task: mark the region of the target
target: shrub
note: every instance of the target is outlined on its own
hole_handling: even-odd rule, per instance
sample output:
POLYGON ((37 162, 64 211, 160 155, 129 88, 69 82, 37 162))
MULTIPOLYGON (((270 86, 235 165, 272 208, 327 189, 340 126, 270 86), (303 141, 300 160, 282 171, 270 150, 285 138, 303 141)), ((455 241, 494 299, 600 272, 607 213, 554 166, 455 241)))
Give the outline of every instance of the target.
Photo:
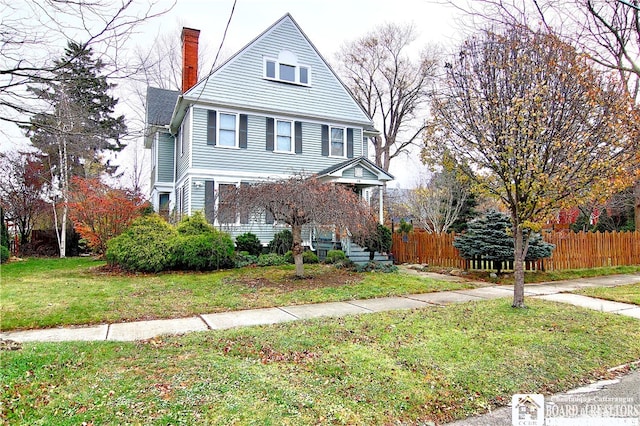
POLYGON ((176 228, 178 235, 173 242, 174 262, 176 268, 188 270, 211 270, 234 267, 235 264, 233 260, 234 246, 233 241, 229 234, 219 231, 209 224, 202 212, 198 211, 191 216, 183 218, 178 224, 176 228))
POLYGON ((259 256, 262 252, 262 244, 257 236, 251 232, 247 232, 236 237, 236 250, 240 252, 247 252, 251 255, 255 256, 259 256))
MULTIPOLYGON (((303 263, 306 264, 314 264, 319 263, 319 260, 317 255, 313 252, 309 250, 307 250, 303 252, 303 263)), ((295 263, 292 251, 291 250, 284 254, 286 262, 291 264, 295 263)))
POLYGON ((293 243, 293 238, 292 234, 290 230, 284 230, 275 234, 273 240, 269 243, 268 247, 269 253, 275 253, 283 255, 288 251, 292 249, 293 243))
POLYGON ((311 251, 309 250, 303 252, 303 263, 308 264, 315 264, 319 263, 319 260, 317 255, 311 251))
POLYGON ((357 265, 355 269, 358 272, 371 272, 392 273, 398 271, 398 267, 392 264, 381 263, 373 261, 361 265, 357 265))
POLYGON ((258 261, 258 257, 251 254, 245 251, 241 251, 236 253, 234 257, 235 268, 240 268, 249 266, 256 265, 258 261))
POLYGON ((234 266, 232 259, 234 250, 233 243, 230 236, 221 232, 216 231, 214 232, 207 232, 197 235, 178 235, 173 241, 173 248, 175 259, 175 266, 180 269, 201 271, 204 270, 214 270, 234 266))
POLYGON ((341 250, 329 250, 325 258, 324 262, 330 264, 335 264, 339 262, 343 261, 347 259, 346 254, 341 250))
MULTIPOLYGON (((484 260, 491 261, 498 273, 501 269, 502 262, 513 261, 514 257, 514 239, 510 232, 512 226, 510 218, 505 214, 490 210, 485 217, 468 223, 467 233, 455 237, 453 246, 458 249, 462 258, 470 260, 481 256, 484 260)), ((550 257, 555 246, 544 241, 538 233, 530 235, 526 261, 550 257)))
POLYGON ((111 264, 117 264, 127 270, 147 272, 157 272, 172 268, 174 263, 173 252, 173 239, 178 235, 174 228, 158 215, 154 214, 136 219, 127 230, 118 236, 109 240, 107 244, 106 259, 111 264))
POLYGON ((0 247, 0 263, 4 263, 7 262, 10 256, 10 252, 8 248, 3 245, 1 246, 0 247))
POLYGON ((177 224, 176 229, 179 234, 184 235, 199 235, 216 231, 207 221, 202 211, 197 211, 191 216, 186 216, 177 224))
POLYGON ((285 256, 274 253, 265 253, 267 254, 262 254, 258 257, 257 266, 275 266, 287 264, 287 260, 286 260, 285 256))

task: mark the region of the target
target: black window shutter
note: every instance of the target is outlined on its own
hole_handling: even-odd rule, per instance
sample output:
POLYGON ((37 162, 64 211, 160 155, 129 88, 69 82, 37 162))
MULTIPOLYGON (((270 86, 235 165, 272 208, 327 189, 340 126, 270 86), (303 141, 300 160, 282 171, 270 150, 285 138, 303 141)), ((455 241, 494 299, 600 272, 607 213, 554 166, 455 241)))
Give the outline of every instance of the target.
POLYGON ((240 119, 239 123, 240 127, 239 132, 239 148, 247 148, 247 136, 248 118, 246 114, 240 114, 240 119))
POLYGON ((269 151, 274 151, 274 119, 272 118, 266 118, 266 150, 269 151))
POLYGON ((268 224, 274 224, 275 220, 273 215, 269 210, 265 210, 265 223, 268 224))
POLYGON ((352 128, 347 128, 347 158, 353 158, 354 156, 354 143, 353 137, 354 129, 352 128))
POLYGON ((215 203, 214 184, 214 180, 206 180, 205 183, 205 217, 208 223, 213 224, 215 219, 215 203))
MULTIPOLYGON (((238 207, 240 210, 239 214, 240 218, 240 224, 248 224, 249 222, 249 215, 250 217, 249 211, 245 208, 247 207, 239 206, 238 207)), ((241 182, 241 191, 246 188, 249 184, 246 182, 241 182)))
POLYGON ((301 154, 302 152, 302 124, 303 123, 295 121, 295 153, 297 154, 301 154))
POLYGON ((322 125, 321 137, 322 153, 323 156, 329 156, 329 126, 327 125, 322 125))
POLYGON ((207 145, 216 145, 216 110, 208 110, 207 125, 207 145))

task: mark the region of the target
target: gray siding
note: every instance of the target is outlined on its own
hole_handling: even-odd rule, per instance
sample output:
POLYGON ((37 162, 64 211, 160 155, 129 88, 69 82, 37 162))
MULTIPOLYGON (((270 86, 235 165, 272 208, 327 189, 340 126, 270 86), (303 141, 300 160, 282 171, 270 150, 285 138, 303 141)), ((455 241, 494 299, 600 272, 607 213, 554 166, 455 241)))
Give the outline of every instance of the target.
MULTIPOLYGON (((362 145, 360 149, 362 150, 362 156, 366 158, 368 158, 369 146, 368 147, 369 142, 368 138, 366 138, 363 134, 361 139, 362 141, 362 145)), ((354 139, 355 141, 355 137, 354 135, 354 139)))
MULTIPOLYGON (((202 108, 193 108, 193 167, 200 169, 211 169, 244 172, 256 172, 266 174, 288 174, 300 172, 313 173, 344 161, 346 159, 321 156, 321 123, 302 122, 302 154, 296 154, 280 153, 266 150, 266 116, 248 115, 248 141, 246 149, 236 149, 212 146, 206 144, 207 121, 207 110, 202 108)), ((354 128, 354 157, 363 156, 362 147, 362 129, 354 128)))
POLYGON ((174 138, 168 133, 159 133, 158 137, 157 156, 158 154, 157 171, 158 182, 173 182, 174 175, 175 143, 174 138))
MULTIPOLYGON (((176 180, 180 179, 189 167, 190 161, 190 154, 191 136, 192 134, 190 126, 190 115, 192 114, 187 113, 184 119, 180 130, 182 133, 182 140, 183 146, 181 152, 180 142, 179 138, 176 138, 177 166, 176 180)), ((206 131, 205 133, 205 139, 206 137, 206 131)))
MULTIPOLYGON (((357 179, 368 180, 377 180, 377 175, 373 174, 373 173, 366 169, 363 169, 363 176, 357 179)), ((355 168, 350 168, 346 170, 345 169, 342 175, 345 178, 355 178, 355 168)))
POLYGON ((193 179, 196 181, 202 182, 203 184, 202 186, 198 186, 192 185, 191 196, 190 198, 191 202, 191 213, 193 214, 198 211, 202 211, 204 214, 204 210, 205 190, 204 179, 193 179))
POLYGON ((228 105, 245 106, 251 109, 279 112, 291 111, 300 116, 321 117, 333 120, 360 123, 369 123, 367 116, 290 19, 286 17, 262 36, 215 72, 210 78, 202 81, 188 92, 186 96, 205 102, 212 102, 218 105, 228 105), (311 83, 310 87, 271 81, 263 78, 264 57, 277 58, 281 50, 289 50, 297 56, 298 63, 310 67, 311 83))

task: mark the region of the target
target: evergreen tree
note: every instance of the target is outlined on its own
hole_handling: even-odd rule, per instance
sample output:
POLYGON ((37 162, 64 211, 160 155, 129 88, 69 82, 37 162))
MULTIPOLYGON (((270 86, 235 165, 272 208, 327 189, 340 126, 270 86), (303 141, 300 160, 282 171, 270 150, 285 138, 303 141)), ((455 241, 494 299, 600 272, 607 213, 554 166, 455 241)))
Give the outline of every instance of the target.
POLYGON ((100 75, 104 68, 104 63, 99 59, 94 58, 91 49, 80 43, 69 41, 63 57, 55 62, 55 79, 41 81, 39 86, 28 87, 38 98, 51 106, 51 111, 39 113, 32 117, 30 126, 26 130, 33 145, 49 156, 52 164, 59 165, 61 156, 66 154, 67 167, 72 176, 94 177, 102 171, 114 172, 115 168, 110 165, 108 160, 103 163, 103 152, 108 151, 120 151, 124 146, 121 140, 126 131, 124 116, 115 117, 114 112, 118 101, 108 93, 116 86, 109 83, 105 75, 100 75))
POLYGON ((104 151, 120 151, 124 146, 121 139, 126 130, 124 116, 114 117, 115 107, 118 101, 108 93, 114 86, 108 83, 105 75, 101 75, 105 64, 99 59, 95 59, 90 48, 83 44, 70 41, 62 58, 55 62, 55 78, 38 81, 38 87, 28 87, 40 100, 50 105, 50 110, 33 116, 29 125, 25 130, 33 145, 44 153, 48 159, 46 163, 51 179, 51 202, 54 207, 54 217, 61 257, 65 257, 66 235, 70 182, 72 176, 95 177, 104 171, 112 174, 116 170, 103 157, 104 151), (61 206, 60 220, 55 206, 61 206))
MULTIPOLYGON (((511 221, 507 215, 494 211, 490 211, 484 217, 469 223, 466 233, 458 236, 454 239, 453 245, 459 250, 461 257, 469 260, 480 257, 488 261, 492 261, 495 269, 500 272, 502 262, 514 260, 514 241, 511 221)), ((532 234, 529 238, 529 244, 525 260, 534 260, 551 256, 554 245, 544 241, 539 234, 532 234)))
POLYGON ((374 232, 367 235, 362 242, 369 253, 369 260, 373 261, 375 257, 375 253, 378 252, 382 253, 390 251, 392 244, 392 234, 390 229, 383 225, 377 224, 374 232))

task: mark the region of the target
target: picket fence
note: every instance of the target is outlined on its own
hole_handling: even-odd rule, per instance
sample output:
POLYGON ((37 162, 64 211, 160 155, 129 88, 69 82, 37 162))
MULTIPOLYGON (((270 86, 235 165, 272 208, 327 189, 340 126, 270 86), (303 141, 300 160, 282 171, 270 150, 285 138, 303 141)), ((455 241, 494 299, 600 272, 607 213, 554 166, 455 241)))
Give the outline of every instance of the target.
MULTIPOLYGON (((533 262, 526 262, 525 266, 526 270, 559 270, 631 265, 640 265, 640 232, 608 232, 602 233, 582 232, 578 233, 568 232, 543 232, 544 240, 555 245, 555 249, 551 257, 533 262)), ((392 251, 394 262, 398 264, 407 263, 427 264, 432 266, 487 270, 498 269, 494 264, 483 259, 466 260, 461 258, 458 251, 452 244, 456 234, 431 234, 420 231, 415 231, 408 234, 393 233, 392 251)), ((512 270, 513 266, 511 262, 500 266, 501 270, 512 270)))

